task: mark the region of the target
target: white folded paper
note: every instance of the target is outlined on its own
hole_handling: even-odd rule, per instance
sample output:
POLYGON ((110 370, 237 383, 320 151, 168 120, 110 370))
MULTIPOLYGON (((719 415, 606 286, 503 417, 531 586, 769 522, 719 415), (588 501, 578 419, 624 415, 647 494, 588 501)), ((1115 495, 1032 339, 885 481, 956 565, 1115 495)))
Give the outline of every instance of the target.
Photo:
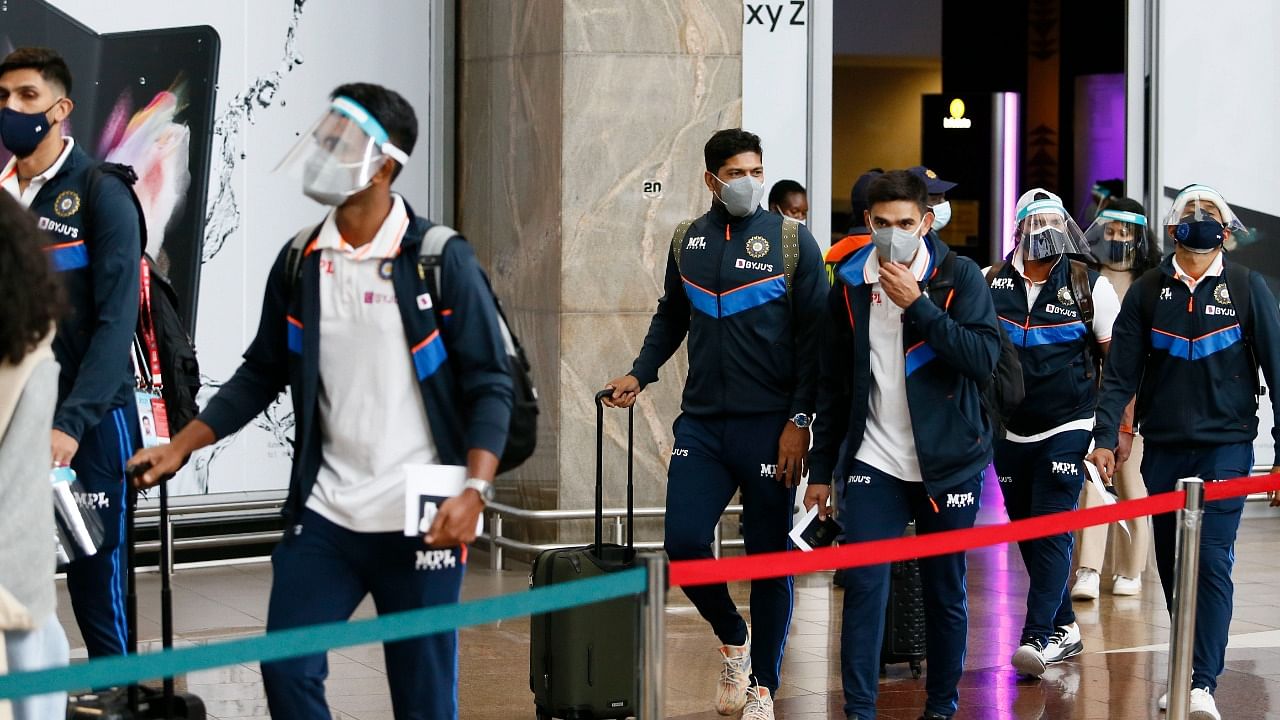
MULTIPOLYGON (((430 527, 441 504, 447 499, 460 494, 466 480, 467 468, 462 466, 415 464, 407 464, 403 466, 405 477, 404 536, 419 536, 425 534, 430 527)), ((477 518, 476 535, 483 532, 483 513, 477 518)))
POLYGON ((789 534, 793 544, 803 551, 807 552, 813 549, 802 537, 805 532, 812 523, 816 521, 818 514, 818 506, 815 504, 797 521, 789 534))
MULTIPOLYGON (((1104 505, 1114 505, 1117 501, 1116 497, 1109 492, 1102 480, 1100 474, 1095 465, 1091 462, 1086 460, 1084 463, 1090 483, 1101 497, 1104 505)), ((1127 537, 1131 538, 1131 531, 1127 521, 1121 520, 1116 523, 1125 533, 1127 537)))

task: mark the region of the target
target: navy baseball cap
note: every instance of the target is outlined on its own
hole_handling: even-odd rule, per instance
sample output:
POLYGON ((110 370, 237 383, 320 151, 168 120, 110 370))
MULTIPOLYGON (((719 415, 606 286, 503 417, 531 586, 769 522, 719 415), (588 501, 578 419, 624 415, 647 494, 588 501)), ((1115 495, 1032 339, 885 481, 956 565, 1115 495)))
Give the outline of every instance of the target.
POLYGON ((928 194, 933 195, 944 194, 957 186, 957 183, 947 181, 942 179, 933 171, 923 166, 916 166, 908 169, 908 172, 921 178, 926 182, 928 194))

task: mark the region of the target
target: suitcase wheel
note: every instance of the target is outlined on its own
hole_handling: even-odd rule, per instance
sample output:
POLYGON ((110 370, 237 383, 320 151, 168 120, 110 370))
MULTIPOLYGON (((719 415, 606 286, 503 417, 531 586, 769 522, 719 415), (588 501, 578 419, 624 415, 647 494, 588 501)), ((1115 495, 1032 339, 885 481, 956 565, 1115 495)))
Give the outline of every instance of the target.
POLYGON ((536 707, 535 711, 537 720, 553 720, 553 717, 550 712, 540 707, 536 707))
POLYGON ((918 660, 914 660, 910 662, 910 667, 913 679, 919 679, 922 675, 922 663, 918 660))

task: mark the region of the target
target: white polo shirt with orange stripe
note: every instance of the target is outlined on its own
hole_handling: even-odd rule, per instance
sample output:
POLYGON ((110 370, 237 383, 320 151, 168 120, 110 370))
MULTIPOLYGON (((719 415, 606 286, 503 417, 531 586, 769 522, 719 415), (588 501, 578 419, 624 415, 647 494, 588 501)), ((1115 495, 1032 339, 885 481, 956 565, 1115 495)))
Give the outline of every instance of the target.
MULTIPOLYGON (((879 280, 880 270, 878 251, 873 248, 864 267, 864 279, 871 287, 868 327, 871 372, 874 381, 869 391, 867 420, 863 440, 856 454, 856 459, 902 481, 923 482, 917 454, 906 390, 906 360, 904 352, 904 309, 895 304, 884 291, 879 280)), ((908 268, 919 282, 924 282, 930 263, 930 250, 923 238, 908 268)))
POLYGON ((403 466, 408 463, 437 463, 438 454, 413 366, 391 278, 391 262, 398 256, 409 220, 402 197, 393 194, 393 207, 372 241, 356 249, 345 243, 330 212, 308 252, 320 252, 319 416, 322 435, 322 461, 307 507, 346 529, 359 532, 400 532, 403 527, 403 466))
POLYGON ((24 207, 29 208, 41 188, 58 173, 71 153, 74 146, 74 139, 66 135, 63 150, 55 162, 48 168, 31 179, 25 191, 20 189, 15 157, 11 157, 3 172, 0 172, 0 185, 6 190, 24 207))

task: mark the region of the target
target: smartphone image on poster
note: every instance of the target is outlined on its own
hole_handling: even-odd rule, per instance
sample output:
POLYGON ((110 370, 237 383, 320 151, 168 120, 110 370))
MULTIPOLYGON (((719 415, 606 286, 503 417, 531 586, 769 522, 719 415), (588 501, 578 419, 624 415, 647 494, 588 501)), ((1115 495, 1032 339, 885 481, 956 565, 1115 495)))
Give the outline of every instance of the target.
POLYGON ((194 333, 208 194, 220 43, 216 30, 208 25, 101 34, 44 0, 6 0, 7 11, 0 13, 0 50, 32 45, 53 48, 67 61, 73 80, 71 96, 76 106, 63 132, 74 137, 78 145, 96 159, 131 165, 140 178, 134 187, 143 207, 148 231, 147 250, 178 291, 184 321, 194 333))

